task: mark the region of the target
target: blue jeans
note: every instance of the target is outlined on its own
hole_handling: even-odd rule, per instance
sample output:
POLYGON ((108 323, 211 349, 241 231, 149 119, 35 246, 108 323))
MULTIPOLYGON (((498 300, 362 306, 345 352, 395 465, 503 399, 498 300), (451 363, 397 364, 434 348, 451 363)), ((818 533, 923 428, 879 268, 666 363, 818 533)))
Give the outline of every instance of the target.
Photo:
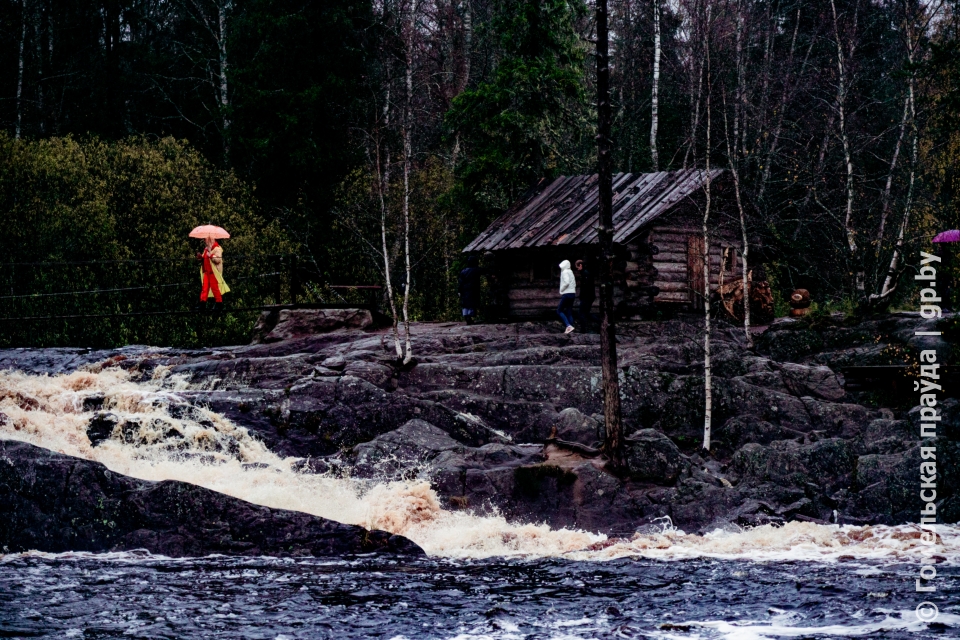
POLYGON ((562 294, 557 309, 557 313, 560 317, 567 327, 573 326, 573 306, 576 295, 575 293, 562 294))

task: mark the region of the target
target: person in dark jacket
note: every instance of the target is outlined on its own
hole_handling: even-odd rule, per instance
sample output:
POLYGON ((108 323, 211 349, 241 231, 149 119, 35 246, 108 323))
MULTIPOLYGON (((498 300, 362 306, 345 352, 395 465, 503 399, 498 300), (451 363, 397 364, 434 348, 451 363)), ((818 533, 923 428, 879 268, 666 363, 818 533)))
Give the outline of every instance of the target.
POLYGON ((480 304, 481 292, 481 277, 485 272, 479 265, 479 259, 475 256, 470 256, 467 262, 467 267, 460 272, 458 279, 458 289, 462 312, 466 324, 470 325, 474 324, 480 304))
POLYGON ((575 264, 576 268, 576 275, 579 286, 579 291, 580 305, 578 314, 582 329, 581 330, 585 331, 595 319, 591 312, 592 306, 596 298, 594 275, 584 260, 577 260, 575 264))

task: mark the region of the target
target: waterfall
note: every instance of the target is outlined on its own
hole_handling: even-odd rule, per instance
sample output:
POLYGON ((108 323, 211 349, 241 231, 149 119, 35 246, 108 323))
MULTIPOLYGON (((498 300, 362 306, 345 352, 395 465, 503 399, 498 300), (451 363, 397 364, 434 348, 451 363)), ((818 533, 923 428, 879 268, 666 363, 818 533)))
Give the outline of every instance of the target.
MULTIPOLYGON (((703 536, 684 534, 665 521, 660 530, 638 534, 629 539, 609 539, 603 535, 571 529, 552 529, 544 524, 514 524, 499 516, 444 509, 427 481, 391 482, 298 472, 300 458, 283 458, 272 452, 247 429, 210 410, 187 402, 181 393, 191 388, 183 378, 160 366, 149 380, 136 381, 125 370, 80 371, 60 376, 40 376, 8 371, 0 372, 0 438, 23 441, 72 456, 100 462, 114 472, 146 480, 175 480, 195 484, 263 506, 300 511, 342 522, 390 531, 410 538, 432 555, 455 558, 480 558, 496 556, 562 556, 569 559, 598 560, 629 556, 678 559, 702 556, 764 560, 834 560, 846 556, 868 559, 920 557, 919 529, 915 525, 854 527, 792 522, 781 527, 763 526, 741 531, 719 531, 703 536)), ((957 549, 960 531, 956 526, 942 526, 945 548, 957 549)))

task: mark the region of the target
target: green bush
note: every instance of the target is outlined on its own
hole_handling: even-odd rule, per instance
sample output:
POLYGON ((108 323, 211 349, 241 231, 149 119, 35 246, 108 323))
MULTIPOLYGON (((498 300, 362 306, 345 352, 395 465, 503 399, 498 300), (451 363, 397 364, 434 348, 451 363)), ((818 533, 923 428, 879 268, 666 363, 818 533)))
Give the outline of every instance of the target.
MULTIPOLYGON (((227 228, 233 237, 222 242, 225 253, 225 279, 233 291, 225 298, 231 307, 258 306, 275 294, 279 276, 263 276, 278 271, 277 258, 261 256, 289 252, 292 246, 276 224, 267 224, 259 217, 253 191, 232 173, 216 169, 186 143, 170 138, 155 140, 137 137, 115 142, 67 137, 28 141, 0 134, 0 210, 4 215, 4 233, 0 239, 0 315, 4 318, 121 314, 167 311, 186 312, 196 304, 200 287, 199 265, 193 255, 202 248, 202 241, 187 237, 195 225, 211 223, 227 228)), ((215 320, 194 315, 140 316, 13 321, 6 319, 0 323, 0 346, 114 346, 123 344, 194 345, 246 341, 255 312, 230 314, 215 320)))

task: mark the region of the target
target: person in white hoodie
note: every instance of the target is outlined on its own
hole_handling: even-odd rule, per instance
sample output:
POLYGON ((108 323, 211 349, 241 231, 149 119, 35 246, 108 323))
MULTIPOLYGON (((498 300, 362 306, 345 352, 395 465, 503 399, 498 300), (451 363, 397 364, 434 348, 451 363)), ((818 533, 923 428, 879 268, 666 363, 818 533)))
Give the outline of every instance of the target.
POLYGON ((560 302, 557 308, 557 312, 561 319, 566 325, 565 333, 569 334, 574 331, 573 318, 573 306, 576 295, 576 278, 571 268, 571 264, 567 259, 558 264, 561 270, 559 291, 560 295, 560 302))

